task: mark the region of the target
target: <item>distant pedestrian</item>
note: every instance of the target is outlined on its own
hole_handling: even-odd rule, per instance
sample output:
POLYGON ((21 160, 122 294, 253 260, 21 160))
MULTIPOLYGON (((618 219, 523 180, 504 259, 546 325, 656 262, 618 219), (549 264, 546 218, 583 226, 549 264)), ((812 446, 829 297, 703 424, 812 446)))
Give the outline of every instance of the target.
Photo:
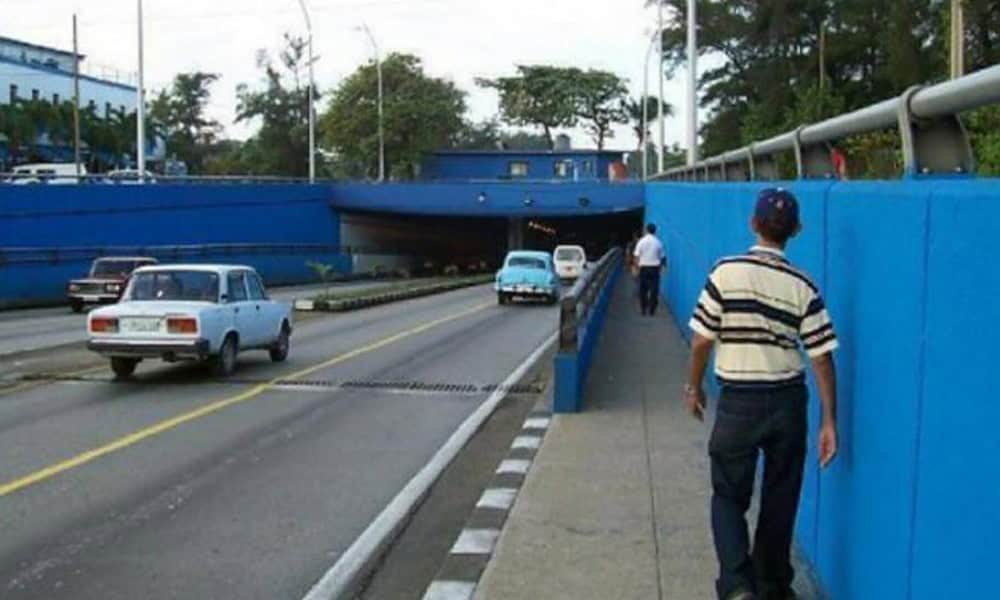
POLYGON ((701 384, 710 353, 716 348, 715 370, 721 389, 716 418, 709 445, 713 494, 711 503, 712 529, 721 572, 715 586, 720 600, 794 600, 791 588, 794 573, 790 563, 790 549, 803 474, 807 440, 807 393, 799 341, 812 361, 822 405, 818 460, 825 468, 837 453, 836 380, 832 353, 839 344, 819 291, 807 275, 791 266, 783 253, 787 241, 800 231, 798 203, 791 193, 777 187, 759 193, 751 224, 758 241, 746 254, 720 260, 709 276, 690 322, 693 332, 690 379, 685 391, 687 406, 694 416, 702 420, 706 402, 701 384), (759 453, 765 458, 760 512, 751 554, 745 515, 750 505, 759 453))
POLYGON ((663 245, 656 236, 656 225, 651 223, 646 225, 646 233, 637 243, 633 252, 633 256, 638 269, 640 309, 643 315, 655 315, 658 303, 660 280, 660 275, 666 264, 663 245))

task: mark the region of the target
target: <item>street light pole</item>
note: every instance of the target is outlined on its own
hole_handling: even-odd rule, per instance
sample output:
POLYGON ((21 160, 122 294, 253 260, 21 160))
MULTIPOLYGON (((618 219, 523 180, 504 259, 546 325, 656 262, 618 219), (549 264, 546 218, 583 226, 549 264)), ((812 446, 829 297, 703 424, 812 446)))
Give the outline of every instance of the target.
POLYGON ((298 0, 306 22, 308 37, 308 58, 309 78, 308 101, 309 173, 309 179, 310 183, 315 183, 315 127, 314 104, 314 89, 315 85, 314 80, 313 33, 310 16, 304 0, 298 0))
MULTIPOLYGON (((659 84, 659 93, 658 97, 661 110, 664 103, 664 83, 665 75, 664 71, 663 20, 663 0, 659 0, 658 5, 658 32, 659 68, 658 72, 659 84)), ((658 172, 662 173, 665 169, 665 119, 661 117, 659 120, 659 145, 658 172)))
POLYGON ((138 22, 138 75, 137 98, 137 158, 138 182, 143 184, 145 177, 145 117, 144 94, 144 62, 143 19, 142 0, 137 0, 138 22))
POLYGON ((379 161, 378 182, 383 182, 385 177, 385 159, 384 136, 383 95, 383 87, 382 64, 379 48, 375 38, 366 23, 362 23, 361 29, 365 32, 372 46, 375 58, 377 74, 377 97, 379 154, 379 161))
POLYGON ((964 13, 962 4, 962 0, 952 0, 951 5, 950 67, 950 78, 955 79, 961 77, 964 73, 964 13))
POLYGON ((689 79, 688 84, 688 144, 687 163, 689 167, 694 165, 698 159, 697 134, 697 46, 696 29, 697 23, 696 0, 687 0, 687 38, 688 72, 689 79))

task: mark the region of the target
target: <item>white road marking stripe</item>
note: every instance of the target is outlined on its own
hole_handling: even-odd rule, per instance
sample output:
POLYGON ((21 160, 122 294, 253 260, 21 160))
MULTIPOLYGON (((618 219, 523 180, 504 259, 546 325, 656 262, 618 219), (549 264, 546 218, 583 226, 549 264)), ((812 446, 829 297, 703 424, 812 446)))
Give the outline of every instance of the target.
POLYGON ((328 600, 343 597, 355 586, 359 577, 400 528, 412 510, 441 474, 507 395, 507 388, 517 383, 528 371, 556 342, 559 333, 554 333, 532 352, 506 379, 500 389, 495 391, 459 426, 431 459, 404 487, 309 591, 303 600, 328 600))
POLYGON ((512 448, 516 449, 518 448, 537 449, 540 447, 542 439, 536 436, 519 436, 512 442, 512 448))
POLYGON ((473 582, 438 580, 431 583, 423 597, 423 600, 471 600, 477 584, 473 582))
POLYGON ((537 417, 535 418, 530 418, 525 421, 523 428, 528 429, 545 429, 549 426, 550 422, 550 417, 537 417))
POLYGON ((485 490, 476 505, 477 508, 490 508, 508 510, 512 505, 519 490, 511 488, 491 488, 485 490))
POLYGON ((451 550, 451 554, 491 554, 500 533, 498 529, 464 529, 461 532, 451 550))
POLYGON ((505 473, 524 474, 528 471, 531 461, 527 460, 505 459, 500 464, 495 473, 501 474, 505 473))

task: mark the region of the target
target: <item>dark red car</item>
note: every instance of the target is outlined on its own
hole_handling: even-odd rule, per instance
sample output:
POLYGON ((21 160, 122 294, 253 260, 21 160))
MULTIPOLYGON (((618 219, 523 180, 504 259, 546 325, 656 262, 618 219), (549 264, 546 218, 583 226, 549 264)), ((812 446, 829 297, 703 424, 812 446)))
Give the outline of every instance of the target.
POLYGON ((157 259, 149 257, 103 257, 95 260, 92 265, 88 277, 71 280, 66 287, 66 293, 71 309, 75 312, 81 312, 87 304, 99 304, 114 303, 118 301, 127 284, 132 272, 139 267, 156 264, 157 259))

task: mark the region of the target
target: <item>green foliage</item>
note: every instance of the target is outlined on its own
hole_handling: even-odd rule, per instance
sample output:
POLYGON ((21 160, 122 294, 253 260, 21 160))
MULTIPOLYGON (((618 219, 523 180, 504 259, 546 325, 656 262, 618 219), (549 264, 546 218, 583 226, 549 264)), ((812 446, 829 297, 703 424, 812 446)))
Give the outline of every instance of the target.
POLYGON ((150 111, 152 119, 162 124, 168 149, 187 164, 191 173, 203 173, 206 159, 222 130, 221 124, 204 114, 210 98, 210 86, 218 80, 219 75, 214 73, 194 72, 177 74, 170 87, 160 92, 152 101, 150 111))
MULTIPOLYGON (((419 58, 413 55, 393 53, 383 59, 384 134, 387 175, 397 180, 414 177, 424 154, 451 145, 466 129, 462 117, 465 111, 465 93, 449 81, 428 76, 419 58)), ((377 71, 374 62, 362 66, 344 80, 332 95, 326 111, 319 120, 324 143, 335 151, 344 172, 374 177, 378 171, 377 71)), ((486 128, 475 133, 481 141, 483 135, 490 136, 490 130, 486 128)))
POLYGON ((631 115, 627 109, 628 91, 624 80, 611 72, 596 70, 580 71, 573 69, 567 79, 572 82, 574 91, 577 117, 584 123, 584 127, 591 136, 599 150, 604 148, 605 140, 613 136, 612 125, 628 123, 631 115))
POLYGON ((517 65, 517 75, 492 79, 481 78, 476 80, 480 86, 494 89, 498 92, 501 118, 512 126, 541 126, 550 149, 554 147, 553 128, 574 126, 578 123, 577 96, 574 89, 573 77, 580 71, 545 65, 517 65))
POLYGON ((497 149, 516 150, 544 150, 549 149, 549 144, 544 135, 522 130, 504 130, 496 120, 488 120, 480 123, 466 122, 452 144, 452 148, 466 150, 493 150, 497 149))
MULTIPOLYGON (((284 47, 276 61, 264 51, 258 51, 257 65, 263 72, 263 89, 254 89, 242 82, 237 88, 237 123, 249 121, 260 123, 259 129, 239 153, 239 170, 258 175, 304 176, 308 174, 308 100, 309 82, 307 72, 306 39, 286 34, 284 47)), ((319 93, 314 88, 314 98, 319 98, 319 93)))
POLYGON ((647 122, 644 130, 643 125, 643 109, 642 99, 628 98, 624 100, 622 108, 627 116, 637 140, 637 152, 641 152, 643 136, 646 135, 646 140, 651 139, 649 125, 662 117, 667 117, 673 115, 673 108, 670 104, 665 102, 661 103, 657 97, 647 95, 645 99, 646 105, 645 109, 647 122))
POLYGON ((989 176, 1000 176, 1000 106, 992 106, 973 111, 965 116, 964 122, 970 134, 977 162, 977 170, 979 174, 989 176))

